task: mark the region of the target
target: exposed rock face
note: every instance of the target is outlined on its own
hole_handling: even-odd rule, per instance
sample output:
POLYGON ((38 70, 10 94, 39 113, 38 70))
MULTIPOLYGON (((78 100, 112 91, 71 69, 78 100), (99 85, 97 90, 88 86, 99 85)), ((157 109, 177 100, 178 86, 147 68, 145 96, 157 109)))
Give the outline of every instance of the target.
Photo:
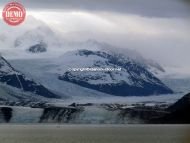
POLYGON ((131 119, 132 120, 138 120, 142 122, 140 123, 150 123, 150 121, 156 119, 154 118, 159 118, 165 116, 169 114, 169 112, 159 109, 151 108, 144 107, 142 108, 133 108, 129 109, 121 110, 120 114, 119 114, 121 118, 123 118, 127 117, 131 119))
POLYGON ((45 43, 41 42, 40 43, 32 46, 28 49, 29 52, 34 53, 42 53, 47 51, 47 45, 45 43))
POLYGON ((163 117, 156 120, 157 122, 164 123, 168 123, 172 124, 170 123, 179 124, 189 124, 190 122, 190 93, 186 95, 166 110, 170 112, 171 113, 163 117))
POLYGON ((12 108, 8 107, 0 107, 0 122, 6 122, 7 123, 11 120, 12 116, 12 108))
POLYGON ((153 107, 143 107, 145 106, 140 107, 136 107, 124 109, 121 109, 120 116, 123 118, 128 117, 132 119, 138 119, 142 121, 143 123, 147 123, 166 124, 189 124, 190 122, 190 94, 185 95, 185 96, 175 103, 167 108, 162 108, 161 106, 153 107))
POLYGON ((75 118, 77 114, 81 112, 81 109, 72 107, 47 107, 49 108, 45 108, 43 113, 40 119, 40 122, 49 123, 56 123, 58 122, 67 123, 75 118))
MULTIPOLYGON (((30 108, 22 108, 26 111, 29 113, 25 118, 24 116, 16 120, 19 124, 26 120, 27 120, 27 123, 31 121, 35 123, 39 122, 42 123, 85 123, 94 123, 103 124, 101 123, 128 124, 144 123, 149 124, 190 124, 190 94, 188 94, 174 104, 168 107, 162 103, 158 103, 153 106, 148 106, 141 103, 131 104, 132 105, 124 104, 90 104, 92 103, 84 104, 78 104, 74 103, 66 107, 56 107, 49 104, 43 103, 30 103, 30 108), (36 111, 39 116, 36 116, 36 111)), ((0 107, 0 122, 4 123, 7 122, 11 122, 12 116, 16 116, 12 113, 18 113, 12 110, 18 111, 18 108, 12 107, 0 107)), ((20 115, 23 112, 19 109, 20 115)), ((20 106, 24 106, 23 104, 20 106)))
POLYGON ((129 122, 126 122, 132 124, 137 123, 150 123, 150 121, 156 118, 159 118, 164 116, 170 113, 171 112, 166 111, 166 108, 164 104, 162 103, 155 103, 155 105, 153 106, 147 106, 142 104, 144 103, 138 103, 130 105, 124 104, 107 104, 103 105, 107 110, 112 111, 119 111, 119 112, 118 116, 120 120, 126 121, 127 120, 129 122))

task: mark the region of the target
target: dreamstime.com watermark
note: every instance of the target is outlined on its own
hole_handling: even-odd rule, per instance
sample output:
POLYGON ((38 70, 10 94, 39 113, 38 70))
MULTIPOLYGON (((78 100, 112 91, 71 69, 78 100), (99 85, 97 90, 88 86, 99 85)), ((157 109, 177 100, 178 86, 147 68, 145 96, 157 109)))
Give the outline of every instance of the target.
POLYGON ((121 68, 100 68, 96 67, 98 68, 94 67, 96 68, 69 68, 68 71, 77 72, 96 72, 109 71, 120 71, 123 69, 121 68))

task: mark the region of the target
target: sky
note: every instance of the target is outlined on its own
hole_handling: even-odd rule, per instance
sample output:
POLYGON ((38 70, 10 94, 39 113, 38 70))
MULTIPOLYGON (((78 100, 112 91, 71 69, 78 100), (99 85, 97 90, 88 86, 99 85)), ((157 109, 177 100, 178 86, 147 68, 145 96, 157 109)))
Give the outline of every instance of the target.
MULTIPOLYGON (((3 32, 8 34, 13 30, 15 34, 9 36, 16 36, 19 30, 27 29, 31 29, 36 25, 40 25, 42 22, 46 24, 66 39, 79 41, 81 40, 94 39, 98 41, 105 42, 121 48, 126 48, 135 50, 141 53, 144 57, 152 59, 164 66, 182 67, 186 72, 190 72, 190 62, 189 64, 190 58, 189 54, 190 52, 190 16, 190 4, 189 0, 116 0, 17 0, 25 6, 28 18, 26 20, 24 24, 15 28, 5 25, 0 17, 0 39, 2 39, 3 32)), ((10 0, 0 0, 0 10, 2 11, 4 5, 10 0)))

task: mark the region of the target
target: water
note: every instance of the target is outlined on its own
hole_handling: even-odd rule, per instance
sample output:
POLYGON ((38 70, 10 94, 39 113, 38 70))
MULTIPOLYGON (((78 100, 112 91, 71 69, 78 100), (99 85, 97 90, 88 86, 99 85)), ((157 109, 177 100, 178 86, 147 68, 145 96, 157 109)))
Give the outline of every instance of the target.
POLYGON ((39 125, 0 125, 0 142, 5 143, 190 143, 190 125, 46 125, 39 125))

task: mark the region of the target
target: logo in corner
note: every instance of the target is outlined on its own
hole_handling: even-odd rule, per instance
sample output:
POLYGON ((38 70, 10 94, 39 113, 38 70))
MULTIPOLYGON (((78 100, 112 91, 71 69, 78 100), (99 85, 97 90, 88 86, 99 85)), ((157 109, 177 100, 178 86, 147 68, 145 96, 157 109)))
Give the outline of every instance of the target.
POLYGON ((24 22, 26 16, 26 12, 24 7, 23 5, 19 3, 14 1, 15 2, 11 2, 6 5, 3 10, 2 15, 3 19, 7 24, 12 26, 16 26, 24 22))

